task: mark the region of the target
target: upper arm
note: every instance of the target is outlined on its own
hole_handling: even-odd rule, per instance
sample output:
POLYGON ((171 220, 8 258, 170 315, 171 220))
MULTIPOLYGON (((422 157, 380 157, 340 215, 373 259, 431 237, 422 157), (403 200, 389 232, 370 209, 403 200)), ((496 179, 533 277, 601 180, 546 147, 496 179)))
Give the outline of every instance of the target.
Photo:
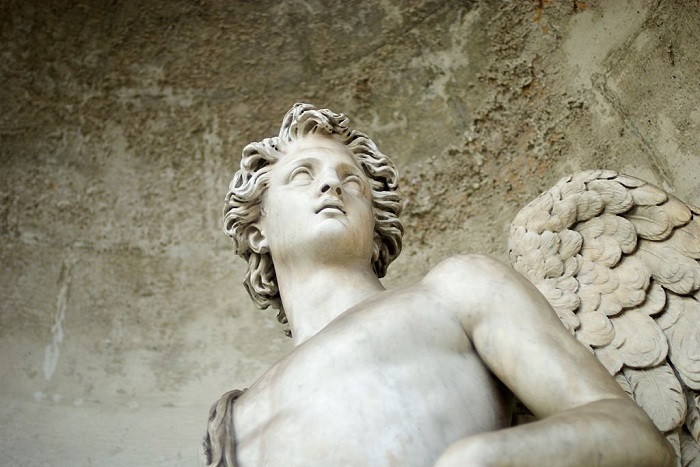
POLYGON ((626 398, 625 394, 593 354, 566 331, 548 302, 531 283, 508 266, 488 257, 471 255, 456 258, 437 269, 437 278, 443 285, 448 306, 455 311, 461 324, 483 362, 535 415, 542 417, 598 400, 613 398, 626 398))

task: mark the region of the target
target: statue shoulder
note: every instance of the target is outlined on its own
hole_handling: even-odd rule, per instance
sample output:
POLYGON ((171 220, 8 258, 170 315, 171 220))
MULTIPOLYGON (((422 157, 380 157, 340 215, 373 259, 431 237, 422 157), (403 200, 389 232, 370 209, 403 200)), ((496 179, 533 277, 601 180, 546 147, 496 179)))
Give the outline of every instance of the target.
POLYGON ((441 300, 462 310, 466 307, 470 310, 474 309, 473 304, 489 302, 498 291, 511 287, 519 281, 519 275, 510 267, 496 259, 487 255, 479 254, 467 254, 453 256, 444 260, 434 267, 423 279, 423 283, 432 290, 436 291, 441 300))
POLYGON ((514 277, 514 271, 506 264, 490 256, 482 254, 464 254, 450 257, 442 261, 437 265, 425 276, 424 281, 429 284, 436 284, 449 290, 450 286, 454 286, 462 290, 470 284, 481 288, 496 284, 509 277, 514 277))
POLYGON ((444 308, 452 311, 468 332, 480 323, 490 322, 502 324, 503 320, 510 321, 518 321, 522 319, 521 313, 522 303, 532 303, 540 312, 549 313, 549 306, 536 288, 517 272, 504 263, 490 256, 480 254, 456 255, 443 261, 425 276, 423 282, 444 308))

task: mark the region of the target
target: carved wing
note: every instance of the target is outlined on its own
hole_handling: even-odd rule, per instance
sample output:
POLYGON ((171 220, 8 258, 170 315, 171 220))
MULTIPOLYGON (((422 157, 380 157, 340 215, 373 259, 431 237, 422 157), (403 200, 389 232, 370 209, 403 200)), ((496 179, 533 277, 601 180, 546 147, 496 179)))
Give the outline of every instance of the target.
POLYGON ((630 396, 645 410, 682 456, 682 465, 700 465, 700 209, 686 204, 656 187, 639 179, 609 171, 598 170, 581 172, 563 179, 519 212, 511 225, 509 244, 510 261, 516 270, 530 279, 549 300, 566 328, 591 350, 630 396))

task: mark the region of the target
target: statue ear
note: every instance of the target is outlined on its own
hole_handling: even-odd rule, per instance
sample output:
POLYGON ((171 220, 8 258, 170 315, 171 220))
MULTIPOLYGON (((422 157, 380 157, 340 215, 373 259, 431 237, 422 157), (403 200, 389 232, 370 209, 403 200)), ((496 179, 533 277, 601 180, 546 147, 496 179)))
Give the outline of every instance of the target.
POLYGON ((269 252, 269 245, 267 240, 261 230, 257 225, 252 225, 247 230, 247 237, 250 247, 255 253, 262 254, 269 252))

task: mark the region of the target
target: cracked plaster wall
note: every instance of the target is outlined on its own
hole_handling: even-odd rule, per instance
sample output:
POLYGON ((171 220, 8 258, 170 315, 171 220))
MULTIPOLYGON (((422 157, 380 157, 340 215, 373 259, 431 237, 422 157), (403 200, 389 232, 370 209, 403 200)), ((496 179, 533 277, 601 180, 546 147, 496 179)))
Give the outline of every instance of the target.
POLYGON ((174 0, 162 2, 0 0, 0 236, 0 356, 0 465, 193 465, 209 404, 227 389, 246 386, 290 347, 269 313, 255 310, 240 287, 244 268, 219 228, 222 199, 244 143, 275 133, 283 114, 294 101, 307 101, 343 112, 397 162, 403 175, 406 235, 404 251, 384 282, 390 286, 415 279, 445 256, 457 252, 487 252, 505 260, 507 226, 517 209, 568 172, 584 168, 610 168, 645 178, 689 201, 700 205, 700 55, 700 4, 696 1, 425 1, 329 2, 318 0, 239 2, 174 0))

